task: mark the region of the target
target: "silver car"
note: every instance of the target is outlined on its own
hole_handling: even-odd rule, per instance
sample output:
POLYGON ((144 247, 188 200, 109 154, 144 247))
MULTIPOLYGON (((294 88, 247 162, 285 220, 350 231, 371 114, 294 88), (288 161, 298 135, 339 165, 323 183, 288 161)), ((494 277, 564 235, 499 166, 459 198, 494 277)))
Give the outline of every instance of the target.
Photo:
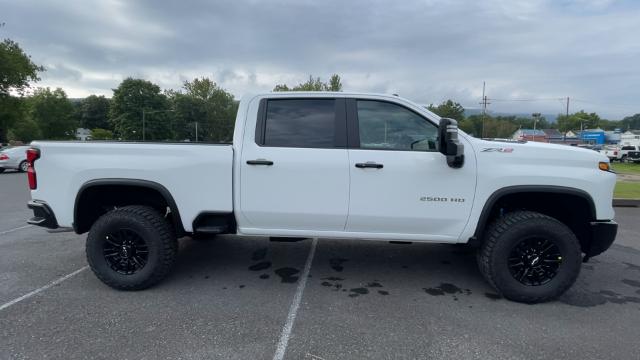
POLYGON ((26 151, 30 146, 16 146, 18 147, 7 148, 0 151, 0 173, 1 173, 8 169, 14 169, 22 172, 26 172, 28 167, 26 156, 26 151))

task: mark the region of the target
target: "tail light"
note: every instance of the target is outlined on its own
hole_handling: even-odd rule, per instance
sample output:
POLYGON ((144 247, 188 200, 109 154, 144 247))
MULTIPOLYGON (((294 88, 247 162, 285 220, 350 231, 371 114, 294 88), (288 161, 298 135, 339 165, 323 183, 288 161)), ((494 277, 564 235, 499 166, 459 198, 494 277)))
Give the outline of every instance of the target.
POLYGON ((6 154, 0 154, 0 160, 8 160, 9 158, 10 157, 6 154))
POLYGON ((27 157, 28 167, 27 174, 28 176, 29 188, 34 191, 37 187, 37 182, 36 173, 34 165, 35 161, 40 158, 40 150, 35 148, 30 148, 26 151, 27 157))

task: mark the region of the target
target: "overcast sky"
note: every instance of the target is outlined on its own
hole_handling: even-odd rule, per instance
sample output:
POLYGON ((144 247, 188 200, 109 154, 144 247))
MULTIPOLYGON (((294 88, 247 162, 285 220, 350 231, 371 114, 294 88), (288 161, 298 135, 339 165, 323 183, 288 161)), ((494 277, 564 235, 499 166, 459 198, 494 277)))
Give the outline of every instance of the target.
POLYGON ((47 67, 39 86, 61 87, 72 97, 100 94, 111 96, 112 90, 123 79, 130 76, 148 79, 165 88, 179 88, 184 80, 207 75, 238 97, 247 92, 271 90, 277 83, 297 84, 312 74, 327 79, 331 73, 341 74, 345 91, 395 93, 423 104, 434 103, 451 98, 468 107, 479 107, 483 80, 487 83, 487 96, 492 99, 488 109, 499 112, 564 113, 564 97, 571 97, 571 112, 583 109, 614 119, 640 112, 640 1, 586 0, 509 0, 457 1, 453 0, 351 1, 170 1, 66 0, 62 1, 0 0, 0 38, 8 37, 19 42, 37 63, 47 67), (537 101, 503 101, 511 99, 548 99, 537 101))

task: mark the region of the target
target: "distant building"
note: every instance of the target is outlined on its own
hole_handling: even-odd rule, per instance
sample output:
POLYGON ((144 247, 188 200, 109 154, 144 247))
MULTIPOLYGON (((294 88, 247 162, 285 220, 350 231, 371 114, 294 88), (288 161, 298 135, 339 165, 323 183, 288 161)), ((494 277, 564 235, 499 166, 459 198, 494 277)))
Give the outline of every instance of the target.
POLYGON ((542 129, 542 130, 547 136, 547 137, 551 142, 560 140, 564 139, 565 136, 556 129, 542 129))
POLYGON ((549 138, 545 132, 541 130, 535 129, 537 130, 529 129, 519 129, 513 134, 512 139, 517 140, 531 141, 544 142, 549 142, 549 138))
POLYGON ((91 140, 91 131, 90 129, 82 128, 77 128, 75 134, 76 139, 79 140, 84 141, 91 140))
POLYGON ((624 146, 633 145, 640 146, 640 130, 629 130, 620 135, 620 145, 624 146))
POLYGON ((605 143, 608 144, 619 144, 621 140, 621 135, 619 131, 605 131, 605 143))
POLYGON ((605 134, 604 130, 598 128, 596 129, 586 129, 582 131, 577 131, 576 134, 579 139, 584 143, 592 144, 597 145, 601 145, 605 144, 605 134))

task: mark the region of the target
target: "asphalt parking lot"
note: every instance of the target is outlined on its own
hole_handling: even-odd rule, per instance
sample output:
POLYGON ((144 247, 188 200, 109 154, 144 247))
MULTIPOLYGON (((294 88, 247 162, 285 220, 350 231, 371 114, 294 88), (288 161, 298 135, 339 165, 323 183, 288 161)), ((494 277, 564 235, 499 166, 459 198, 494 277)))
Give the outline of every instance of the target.
POLYGON ((86 267, 83 237, 67 232, 50 233, 24 224, 30 214, 25 205, 29 197, 24 173, 0 173, 0 359, 77 359, 81 358, 166 359, 271 359, 282 354, 286 359, 417 358, 538 359, 578 358, 583 359, 638 358, 640 351, 640 208, 617 208, 617 220, 622 225, 615 245, 606 253, 584 264, 577 284, 558 301, 535 305, 518 304, 499 298, 483 280, 476 268, 474 255, 456 246, 416 244, 406 245, 381 242, 326 240, 278 243, 262 238, 222 237, 205 242, 183 238, 177 266, 168 279, 152 289, 138 292, 119 292, 104 286, 86 267))

